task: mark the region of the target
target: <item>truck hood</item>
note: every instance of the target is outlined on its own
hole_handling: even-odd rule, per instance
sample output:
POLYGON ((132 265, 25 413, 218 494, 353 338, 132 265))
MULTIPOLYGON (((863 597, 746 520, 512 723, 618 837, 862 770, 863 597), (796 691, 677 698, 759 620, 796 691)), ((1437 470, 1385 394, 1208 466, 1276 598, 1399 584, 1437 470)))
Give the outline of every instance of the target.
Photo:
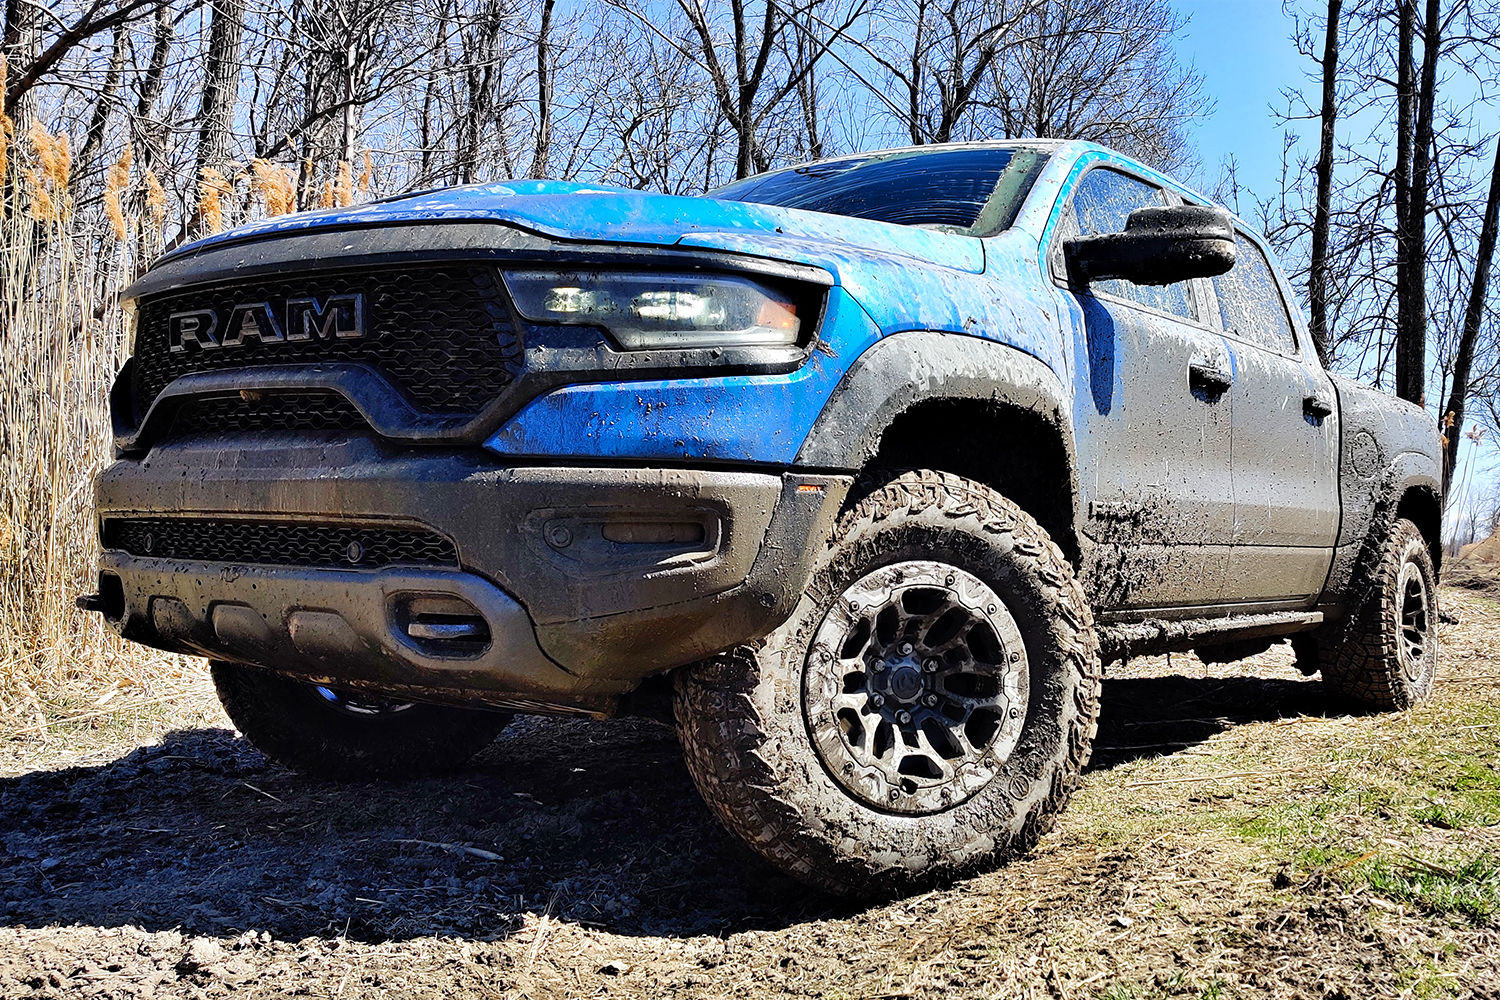
POLYGON ((667 246, 682 244, 832 265, 870 252, 880 256, 894 255, 976 274, 984 270, 984 248, 980 239, 913 227, 793 209, 697 197, 672 196, 621 188, 558 181, 528 180, 443 189, 349 207, 276 217, 240 227, 184 245, 166 258, 175 258, 226 244, 316 230, 461 221, 488 221, 511 225, 557 239, 624 244, 667 246))

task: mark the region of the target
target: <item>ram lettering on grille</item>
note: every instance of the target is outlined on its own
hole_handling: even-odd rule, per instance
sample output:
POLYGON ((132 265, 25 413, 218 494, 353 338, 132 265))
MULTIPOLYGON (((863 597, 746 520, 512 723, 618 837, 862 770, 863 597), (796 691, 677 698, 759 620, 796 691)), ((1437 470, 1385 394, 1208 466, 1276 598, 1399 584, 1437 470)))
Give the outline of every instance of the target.
POLYGON ((170 353, 234 347, 253 341, 265 344, 319 340, 360 338, 366 335, 365 300, 363 294, 328 296, 321 301, 314 296, 286 300, 283 323, 272 302, 243 303, 234 306, 225 322, 221 323, 218 313, 209 308, 170 313, 168 342, 170 353))
POLYGON ((133 387, 136 420, 142 418, 161 391, 179 376, 265 365, 347 363, 369 368, 410 399, 417 411, 438 414, 476 414, 514 380, 522 364, 522 341, 496 270, 483 264, 451 263, 270 276, 228 284, 191 287, 141 300, 133 387))

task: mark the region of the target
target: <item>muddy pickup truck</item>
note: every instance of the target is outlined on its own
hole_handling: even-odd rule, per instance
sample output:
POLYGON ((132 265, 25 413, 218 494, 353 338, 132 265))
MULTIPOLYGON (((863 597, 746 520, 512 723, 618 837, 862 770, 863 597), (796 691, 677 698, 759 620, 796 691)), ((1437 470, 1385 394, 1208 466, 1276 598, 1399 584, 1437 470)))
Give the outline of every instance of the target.
POLYGON ((1435 674, 1440 505, 1438 429, 1422 410, 1324 371, 1265 242, 1223 209, 1136 161, 1088 143, 1019 140, 860 154, 755 176, 693 199, 549 180, 490 184, 267 220, 187 245, 161 259, 125 294, 134 347, 111 393, 117 460, 98 478, 99 592, 79 600, 136 643, 206 657, 228 716, 267 755, 318 777, 389 778, 456 766, 482 749, 515 713, 674 718, 692 777, 721 821, 776 865, 824 889, 853 895, 902 892, 991 865, 1032 846, 1064 806, 1091 752, 1105 662, 1176 649, 1230 662, 1287 640, 1335 699, 1372 708, 1403 708, 1427 695, 1435 674))

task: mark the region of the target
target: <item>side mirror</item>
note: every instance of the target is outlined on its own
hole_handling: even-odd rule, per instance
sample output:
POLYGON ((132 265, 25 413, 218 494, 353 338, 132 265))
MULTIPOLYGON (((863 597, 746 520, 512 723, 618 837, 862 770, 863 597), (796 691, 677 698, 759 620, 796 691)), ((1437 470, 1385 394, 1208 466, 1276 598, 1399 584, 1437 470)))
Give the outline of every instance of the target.
POLYGON ((1229 213, 1221 209, 1192 205, 1149 207, 1135 210, 1128 216, 1125 232, 1070 239, 1063 244, 1070 278, 1084 284, 1096 280, 1119 278, 1141 285, 1166 285, 1193 278, 1215 276, 1229 271, 1235 263, 1234 229, 1229 213))

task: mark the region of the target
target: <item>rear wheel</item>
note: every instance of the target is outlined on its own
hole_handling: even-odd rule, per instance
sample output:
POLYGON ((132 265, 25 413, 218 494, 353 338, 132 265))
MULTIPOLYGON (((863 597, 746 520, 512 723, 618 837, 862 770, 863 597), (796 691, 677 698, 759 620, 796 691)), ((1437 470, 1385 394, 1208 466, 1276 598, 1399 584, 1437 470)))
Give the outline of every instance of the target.
POLYGON ((951 475, 926 471, 901 474, 880 486, 843 516, 792 618, 756 647, 742 647, 679 673, 675 708, 688 767, 708 803, 729 828, 782 869, 822 888, 847 895, 883 895, 915 889, 987 867, 1031 847, 1064 806, 1087 759, 1098 710, 1100 667, 1090 611, 1067 563, 1043 530, 1014 504, 985 486, 951 475))
POLYGON ((400 701, 356 691, 302 682, 264 669, 215 660, 210 669, 220 700, 231 720, 253 745, 277 762, 312 776, 334 780, 357 780, 373 778, 406 778, 445 771, 463 764, 491 742, 511 719, 508 714, 400 701))
POLYGON ((1438 652, 1437 576, 1427 542, 1416 525, 1408 519, 1398 519, 1392 526, 1371 579, 1367 596, 1350 614, 1340 636, 1318 637, 1319 662, 1326 688, 1337 697, 1363 708, 1382 710, 1405 709, 1429 697, 1435 676, 1438 652))

